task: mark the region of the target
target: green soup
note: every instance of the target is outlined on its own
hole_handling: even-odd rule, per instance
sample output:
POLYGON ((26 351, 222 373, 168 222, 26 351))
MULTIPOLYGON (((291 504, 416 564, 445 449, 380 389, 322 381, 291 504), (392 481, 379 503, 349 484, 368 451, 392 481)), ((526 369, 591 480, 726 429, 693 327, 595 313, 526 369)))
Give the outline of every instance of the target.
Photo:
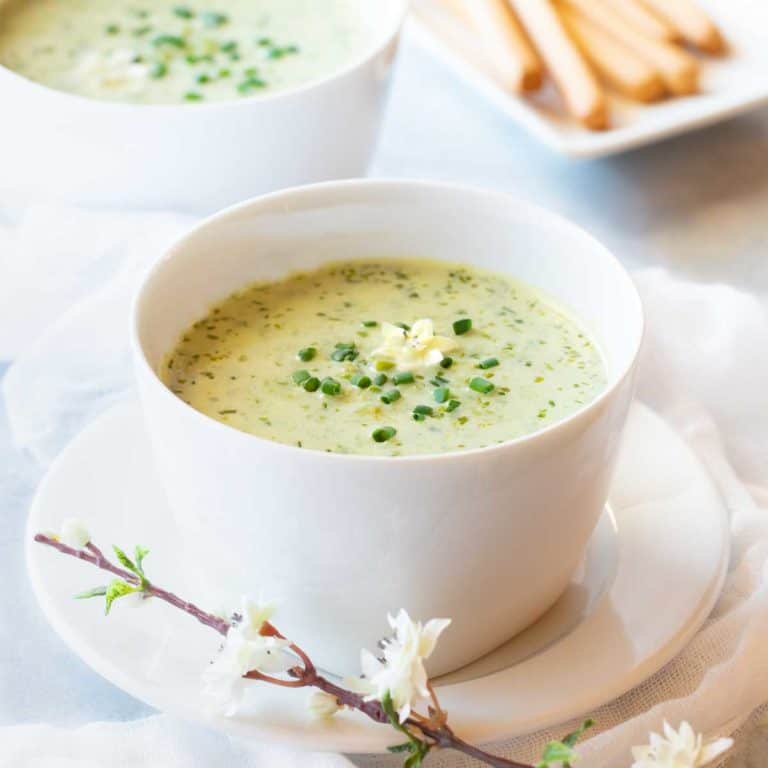
POLYGON ((407 259, 334 263, 312 272, 294 274, 279 282, 257 283, 225 299, 188 330, 164 363, 160 374, 171 390, 194 408, 232 427, 281 443, 329 452, 391 456, 451 452, 493 445, 532 432, 561 419, 593 400, 607 385, 604 364, 596 345, 571 317, 532 287, 503 275, 445 262, 407 259))
POLYGON ((371 30, 364 24, 360 0, 147 0, 9 0, 0 6, 0 64, 46 86, 92 98, 145 103, 169 103, 229 100, 284 89, 331 74, 365 51, 371 42, 371 30))

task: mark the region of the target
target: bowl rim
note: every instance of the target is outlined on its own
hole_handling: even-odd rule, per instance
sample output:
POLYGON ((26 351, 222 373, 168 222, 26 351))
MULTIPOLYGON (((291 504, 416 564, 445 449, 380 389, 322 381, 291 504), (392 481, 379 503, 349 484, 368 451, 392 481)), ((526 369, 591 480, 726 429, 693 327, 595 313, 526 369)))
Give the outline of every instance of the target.
MULTIPOLYGON (((146 103, 93 98, 53 87, 31 79, 0 63, 0 75, 41 96, 68 102, 95 110, 120 112, 138 110, 144 113, 165 113, 181 109, 199 112, 223 111, 247 104, 268 104, 300 98, 309 92, 321 89, 343 79, 364 68, 383 53, 399 36, 410 8, 410 0, 388 0, 394 7, 392 21, 359 56, 350 59, 348 63, 324 76, 311 79, 285 89, 244 97, 208 102, 146 103)), ((368 3, 379 0, 363 0, 368 3)))
POLYGON ((136 375, 143 373, 154 389, 159 388, 168 405, 195 420, 200 419, 211 428, 225 430, 224 437, 261 444, 265 449, 290 452, 298 459, 322 460, 331 462, 384 463, 395 467, 407 463, 472 460, 480 455, 491 456, 556 438, 574 425, 586 420, 612 398, 636 368, 645 332, 645 317, 642 301, 635 284, 626 268, 612 252, 589 232, 562 215, 502 191, 449 182, 409 179, 386 178, 368 179, 363 178, 324 182, 293 187, 248 199, 204 218, 171 244, 143 275, 133 297, 130 314, 130 339, 136 375), (540 429, 490 446, 453 451, 395 456, 381 456, 374 454, 346 454, 300 447, 254 435, 219 421, 197 410, 172 393, 149 362, 141 338, 139 323, 147 290, 165 264, 173 259, 182 258, 188 242, 204 230, 214 228, 252 208, 256 211, 261 205, 288 200, 298 194, 315 193, 324 194, 339 189, 345 190, 382 188, 395 189, 399 187, 426 192, 449 192, 516 207, 530 215, 541 217, 587 241, 597 254, 608 260, 626 284, 633 301, 639 327, 635 341, 626 362, 613 375, 608 385, 596 398, 562 419, 540 429))

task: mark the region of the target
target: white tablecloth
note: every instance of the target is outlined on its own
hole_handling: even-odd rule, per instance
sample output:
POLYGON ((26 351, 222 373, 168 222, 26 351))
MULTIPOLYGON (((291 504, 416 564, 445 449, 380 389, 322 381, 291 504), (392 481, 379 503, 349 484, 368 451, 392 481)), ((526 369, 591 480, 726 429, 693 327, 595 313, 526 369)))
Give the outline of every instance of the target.
MULTIPOLYGON (((640 743, 664 713, 674 721, 687 716, 701 729, 716 730, 738 720, 768 695, 768 651, 763 650, 768 602, 763 583, 768 489, 768 319, 766 312, 768 233, 768 113, 762 112, 618 158, 587 162, 569 162, 540 148, 406 39, 379 151, 373 170, 375 175, 437 178, 503 189, 566 214, 598 236, 636 273, 649 310, 649 336, 641 383, 642 397, 682 428, 716 474, 735 519, 736 553, 728 597, 693 655, 662 672, 677 696, 700 694, 653 710, 624 729, 595 738, 587 745, 584 765, 629 765, 626 743, 640 743), (712 669, 695 669, 694 659, 711 658, 716 650, 725 663, 712 669), (720 452, 717 430, 722 434, 725 453, 720 452)), ((45 209, 20 212, 7 200, 0 210, 0 358, 19 357, 4 383, 12 411, 0 415, 0 495, 4 524, 0 530, 0 613, 0 727, 0 766, 120 766, 170 768, 228 764, 241 766, 344 765, 342 757, 304 758, 273 750, 248 755, 222 738, 161 717, 129 725, 88 726, 85 731, 53 730, 49 727, 146 718, 151 710, 106 683, 69 652, 43 621, 25 578, 21 541, 26 507, 44 466, 90 414, 117 398, 127 378, 128 361, 124 345, 112 343, 97 319, 109 318, 117 332, 137 265, 188 222, 170 213, 141 218, 45 209), (9 415, 28 452, 21 454, 11 446, 9 415)), ((613 717, 656 704, 648 687, 601 716, 604 727, 616 724, 613 717)))

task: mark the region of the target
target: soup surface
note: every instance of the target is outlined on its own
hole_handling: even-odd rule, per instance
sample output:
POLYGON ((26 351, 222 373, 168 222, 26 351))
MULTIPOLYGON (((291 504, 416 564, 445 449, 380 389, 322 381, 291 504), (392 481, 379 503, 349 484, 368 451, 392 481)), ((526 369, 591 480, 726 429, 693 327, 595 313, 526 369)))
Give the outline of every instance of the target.
POLYGON ((607 385, 602 357, 592 340, 566 313, 532 287, 500 274, 444 262, 406 259, 334 263, 309 273, 296 273, 279 282, 255 284, 225 299, 189 329, 163 364, 160 374, 171 390, 197 410, 245 432, 303 448, 350 454, 403 455, 449 452, 488 446, 530 433, 559 420, 591 401, 607 385))
POLYGON ((373 32, 364 23, 360 0, 127 0, 8 0, 0 6, 0 64, 44 85, 92 98, 147 103, 201 102, 227 100, 288 88, 332 73, 367 49, 373 32))

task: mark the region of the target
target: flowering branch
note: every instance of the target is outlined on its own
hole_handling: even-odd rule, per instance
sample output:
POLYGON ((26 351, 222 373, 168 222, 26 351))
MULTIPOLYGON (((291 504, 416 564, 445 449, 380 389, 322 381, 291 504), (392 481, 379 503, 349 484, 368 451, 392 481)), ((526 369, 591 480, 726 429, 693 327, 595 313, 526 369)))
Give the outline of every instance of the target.
MULTIPOLYGON (((420 759, 405 763, 410 768, 417 768, 431 748, 455 749, 495 768, 533 768, 527 765, 492 755, 461 740, 445 722, 445 714, 439 707, 434 691, 430 689, 433 705, 429 708, 434 717, 423 717, 414 713, 401 723, 392 708, 391 697, 386 704, 338 685, 320 674, 306 652, 297 644, 288 642, 270 622, 265 620, 261 624, 259 631, 261 637, 282 641, 300 663, 287 669, 288 679, 283 679, 256 669, 244 671, 243 678, 291 688, 309 687, 314 688, 333 699, 336 707, 356 710, 379 724, 393 724, 409 738, 409 750, 416 749, 411 754, 420 755, 420 759)), ((61 553, 89 563, 116 576, 146 598, 155 597, 181 610, 226 637, 244 618, 237 613, 232 622, 207 612, 167 590, 153 585, 138 569, 135 560, 131 561, 117 548, 118 557, 127 567, 121 568, 110 561, 90 539, 81 548, 65 543, 57 536, 39 533, 34 538, 36 542, 53 548, 61 553)), ((108 596, 108 587, 99 587, 77 597, 108 596)))
MULTIPOLYGON (((121 578, 128 583, 136 586, 140 586, 140 577, 111 563, 104 555, 98 547, 89 541, 81 550, 70 546, 55 538, 45 534, 39 533, 33 539, 37 542, 52 547, 60 552, 90 563, 121 578)), ((229 630, 230 624, 227 620, 204 611, 192 603, 183 600, 174 594, 153 585, 146 580, 142 591, 146 597, 155 597, 162 600, 194 617, 201 623, 215 630, 220 634, 226 635, 229 630)))
MULTIPOLYGON (((257 681, 282 687, 315 689, 310 706, 318 716, 329 717, 344 708, 358 711, 376 723, 390 725, 407 739, 389 750, 404 755, 404 768, 420 768, 432 749, 453 749, 494 768, 530 768, 534 767, 492 754, 464 741, 453 732, 422 664, 431 654, 442 631, 450 624, 448 620, 432 620, 425 625, 412 621, 405 610, 388 619, 395 635, 382 643, 383 659, 364 651, 362 655, 363 675, 348 682, 345 688, 320 674, 309 656, 300 646, 284 637, 270 621, 274 606, 245 600, 240 612, 234 613, 229 620, 206 611, 149 581, 142 565, 149 550, 136 546, 133 559, 118 547, 112 547, 121 566, 113 564, 93 542, 84 527, 76 521, 66 521, 60 535, 38 533, 33 540, 92 565, 117 577, 109 584, 81 593, 77 598, 105 597, 107 614, 115 600, 135 592, 146 598, 155 597, 186 613, 225 638, 220 653, 203 675, 210 693, 220 697, 231 713, 246 681, 257 681), (427 715, 416 712, 413 707, 426 700, 427 715)), ((684 722, 679 733, 664 723, 665 739, 652 733, 650 746, 634 748, 635 768, 699 768, 733 745, 729 738, 706 743, 684 722)), ((593 723, 589 720, 559 741, 548 742, 535 768, 570 767, 576 758, 575 743, 593 723)))

